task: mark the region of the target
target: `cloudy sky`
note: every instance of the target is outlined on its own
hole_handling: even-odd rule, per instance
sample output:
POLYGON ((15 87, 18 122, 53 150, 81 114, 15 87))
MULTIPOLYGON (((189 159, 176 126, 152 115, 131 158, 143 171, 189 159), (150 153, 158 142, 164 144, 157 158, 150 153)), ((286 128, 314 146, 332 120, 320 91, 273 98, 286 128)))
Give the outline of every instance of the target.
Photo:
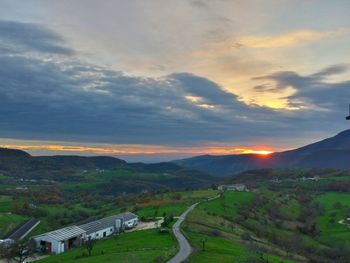
POLYGON ((257 151, 277 151, 297 147, 335 134, 350 127, 344 119, 350 102, 350 0, 179 0, 175 1, 161 0, 73 0, 48 1, 44 0, 0 0, 0 145, 4 147, 19 148, 34 154, 72 154, 93 155, 98 154, 118 156, 132 161, 170 159, 206 153, 217 154, 247 153, 257 151))

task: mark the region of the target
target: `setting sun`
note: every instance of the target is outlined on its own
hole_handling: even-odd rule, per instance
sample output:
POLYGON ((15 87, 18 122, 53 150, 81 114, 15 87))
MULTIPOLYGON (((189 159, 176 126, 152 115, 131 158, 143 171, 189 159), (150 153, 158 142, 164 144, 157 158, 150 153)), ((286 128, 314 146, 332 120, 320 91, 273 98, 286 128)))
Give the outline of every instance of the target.
POLYGON ((267 155, 272 153, 272 151, 262 150, 253 150, 247 149, 249 150, 246 150, 242 153, 247 154, 256 154, 263 155, 267 155))

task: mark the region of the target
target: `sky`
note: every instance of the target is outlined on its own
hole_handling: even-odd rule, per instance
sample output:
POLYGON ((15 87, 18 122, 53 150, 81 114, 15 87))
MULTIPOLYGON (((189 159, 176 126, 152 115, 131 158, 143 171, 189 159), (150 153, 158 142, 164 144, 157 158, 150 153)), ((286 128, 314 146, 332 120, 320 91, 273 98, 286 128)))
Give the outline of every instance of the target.
POLYGON ((0 147, 22 149, 36 155, 68 154, 117 156, 130 161, 153 161, 168 160, 203 154, 220 154, 263 153, 296 148, 336 134, 350 127, 345 119, 350 101, 350 1, 344 0, 167 0, 72 0, 49 1, 45 0, 0 0, 0 147))

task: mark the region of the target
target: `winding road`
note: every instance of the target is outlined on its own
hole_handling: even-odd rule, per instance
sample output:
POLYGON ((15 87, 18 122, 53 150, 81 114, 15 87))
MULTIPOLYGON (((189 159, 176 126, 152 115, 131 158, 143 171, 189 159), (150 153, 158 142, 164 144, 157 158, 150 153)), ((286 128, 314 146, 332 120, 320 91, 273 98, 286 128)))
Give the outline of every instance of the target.
POLYGON ((194 203, 196 204, 191 205, 179 218, 175 224, 173 226, 173 232, 180 246, 180 248, 177 254, 171 259, 166 263, 178 263, 182 262, 188 258, 192 252, 193 250, 191 246, 185 237, 182 233, 180 229, 180 226, 184 220, 185 220, 188 213, 193 210, 198 203, 194 203))
MULTIPOLYGON (((182 233, 180 229, 181 223, 185 220, 188 213, 192 211, 200 202, 197 202, 189 207, 179 218, 177 222, 173 225, 172 229, 175 236, 179 244, 180 248, 177 254, 171 259, 166 263, 180 263, 185 261, 191 254, 193 250, 191 246, 188 241, 182 233)), ((211 201, 221 196, 217 194, 217 196, 207 199, 207 201, 211 201)))

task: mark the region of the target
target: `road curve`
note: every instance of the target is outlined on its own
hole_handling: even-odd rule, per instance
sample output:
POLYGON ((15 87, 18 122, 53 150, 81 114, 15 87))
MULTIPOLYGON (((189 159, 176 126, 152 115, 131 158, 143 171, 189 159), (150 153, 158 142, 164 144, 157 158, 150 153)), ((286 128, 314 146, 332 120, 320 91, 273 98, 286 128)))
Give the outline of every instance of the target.
MULTIPOLYGON (((191 254, 193 250, 191 246, 188 241, 182 233, 180 229, 181 223, 185 220, 188 213, 192 211, 200 202, 197 202, 189 207, 179 218, 177 222, 173 225, 172 229, 175 236, 179 244, 180 248, 178 253, 171 259, 166 263, 180 263, 186 260, 191 254)), ((219 195, 209 198, 205 201, 211 201, 221 196, 219 195)))
POLYGON ((192 252, 193 250, 191 246, 181 231, 180 228, 181 223, 185 220, 188 213, 193 210, 198 203, 194 203, 196 204, 191 205, 179 218, 177 221, 173 226, 173 232, 179 244, 180 248, 177 254, 171 259, 166 263, 178 263, 182 262, 188 258, 192 252))

